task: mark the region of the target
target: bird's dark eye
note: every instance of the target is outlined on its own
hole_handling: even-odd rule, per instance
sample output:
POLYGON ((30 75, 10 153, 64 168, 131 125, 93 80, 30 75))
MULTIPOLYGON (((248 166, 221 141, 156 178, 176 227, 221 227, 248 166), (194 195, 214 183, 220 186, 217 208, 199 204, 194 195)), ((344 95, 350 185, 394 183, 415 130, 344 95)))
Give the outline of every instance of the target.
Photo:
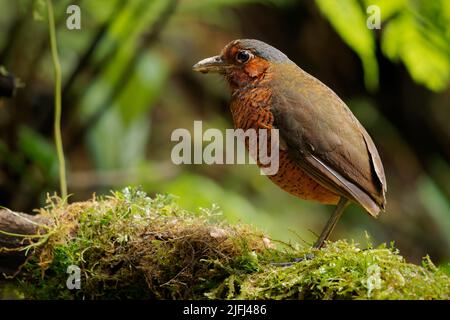
POLYGON ((241 63, 245 63, 251 59, 252 55, 250 52, 246 51, 239 51, 236 56, 236 58, 237 62, 241 63))

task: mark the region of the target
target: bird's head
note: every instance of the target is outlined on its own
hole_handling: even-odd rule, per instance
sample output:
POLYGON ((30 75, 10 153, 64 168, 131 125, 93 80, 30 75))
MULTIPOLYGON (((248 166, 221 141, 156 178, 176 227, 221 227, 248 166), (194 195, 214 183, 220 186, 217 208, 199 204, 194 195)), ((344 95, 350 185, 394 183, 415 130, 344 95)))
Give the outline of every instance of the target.
POLYGON ((255 84, 261 81, 270 72, 270 68, 273 64, 282 63, 287 63, 291 62, 286 55, 277 49, 259 40, 247 39, 239 39, 231 42, 225 46, 220 55, 207 58, 200 61, 193 66, 193 70, 204 73, 218 73, 224 75, 233 89, 245 87, 250 84, 255 84))

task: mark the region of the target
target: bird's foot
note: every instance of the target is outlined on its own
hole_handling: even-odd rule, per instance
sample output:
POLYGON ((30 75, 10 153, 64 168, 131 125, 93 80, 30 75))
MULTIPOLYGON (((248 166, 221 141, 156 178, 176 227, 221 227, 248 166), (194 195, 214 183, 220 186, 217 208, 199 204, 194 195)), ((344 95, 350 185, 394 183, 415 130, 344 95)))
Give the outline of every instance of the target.
POLYGON ((300 258, 296 258, 291 262, 274 262, 270 264, 276 266, 281 267, 288 267, 293 265, 293 264, 301 262, 307 260, 311 260, 315 257, 313 253, 309 253, 304 256, 305 257, 300 258))

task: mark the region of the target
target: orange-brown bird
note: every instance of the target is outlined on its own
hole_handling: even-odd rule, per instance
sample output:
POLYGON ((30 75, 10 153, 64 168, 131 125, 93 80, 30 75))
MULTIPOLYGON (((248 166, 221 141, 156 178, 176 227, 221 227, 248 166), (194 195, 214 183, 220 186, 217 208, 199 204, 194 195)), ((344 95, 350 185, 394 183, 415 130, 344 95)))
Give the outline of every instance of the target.
POLYGON ((386 180, 382 163, 372 139, 344 102, 326 85, 300 68, 279 50, 259 40, 240 39, 231 42, 223 49, 220 55, 204 59, 193 66, 193 70, 205 73, 212 72, 224 75, 232 90, 232 95, 230 107, 235 127, 245 130, 274 128, 279 130, 280 139, 279 162, 279 169, 276 174, 268 177, 282 189, 302 199, 313 200, 326 204, 338 204, 314 246, 316 248, 321 248, 330 235, 348 203, 352 201, 361 205, 371 216, 376 217, 385 207, 386 180))

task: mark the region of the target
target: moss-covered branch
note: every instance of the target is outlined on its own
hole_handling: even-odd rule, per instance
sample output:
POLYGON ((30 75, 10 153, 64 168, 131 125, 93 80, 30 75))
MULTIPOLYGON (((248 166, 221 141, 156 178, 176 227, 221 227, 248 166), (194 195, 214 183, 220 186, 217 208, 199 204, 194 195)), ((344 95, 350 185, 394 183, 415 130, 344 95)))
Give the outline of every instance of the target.
POLYGON ((172 198, 166 196, 148 197, 141 191, 126 189, 109 197, 68 205, 56 198, 51 200, 47 208, 41 209, 40 217, 49 221, 47 230, 36 239, 31 238, 16 250, 28 249, 29 257, 22 267, 20 273, 7 284, 19 295, 26 298, 103 299, 119 298, 220 299, 448 299, 450 289, 448 276, 433 265, 429 258, 425 258, 422 266, 406 263, 395 248, 383 246, 376 248, 361 249, 357 244, 344 241, 329 243, 323 250, 295 249, 288 245, 278 248, 262 233, 247 225, 228 225, 214 209, 203 209, 198 213, 189 212, 178 207, 172 198), (67 269, 71 265, 79 266, 81 273, 81 289, 70 290, 66 287, 67 269), (305 259, 289 266, 281 267, 276 262, 292 261, 296 257, 305 259))

